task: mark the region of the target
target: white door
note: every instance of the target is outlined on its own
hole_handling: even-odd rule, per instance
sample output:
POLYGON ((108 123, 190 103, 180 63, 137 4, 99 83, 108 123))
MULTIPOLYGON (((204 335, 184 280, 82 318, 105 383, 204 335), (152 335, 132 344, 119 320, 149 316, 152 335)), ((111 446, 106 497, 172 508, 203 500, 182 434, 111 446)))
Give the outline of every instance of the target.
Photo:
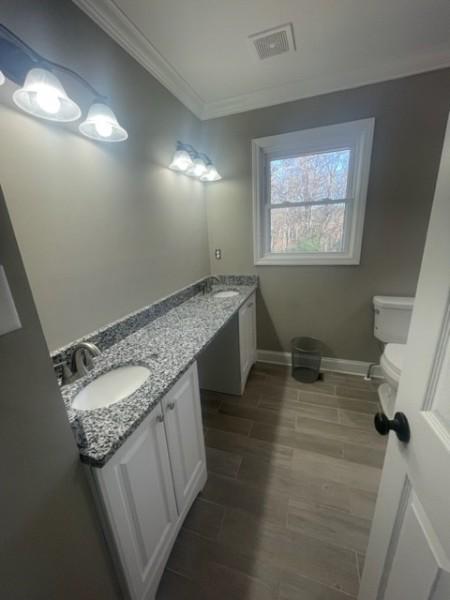
POLYGON ((195 362, 163 399, 163 408, 165 416, 165 427, 175 489, 177 504, 180 516, 198 492, 199 481, 202 477, 206 479, 206 463, 197 368, 195 362))
POLYGON ((159 577, 164 565, 159 563, 166 559, 166 550, 172 541, 172 533, 178 517, 175 500, 161 408, 157 406, 133 434, 102 469, 93 469, 95 477, 100 487, 103 500, 131 595, 134 600, 140 600, 147 597, 149 590, 155 586, 155 578, 159 577))
POLYGON ((240 364, 241 362, 241 376, 243 385, 244 385, 250 369, 256 358, 256 316, 255 297, 254 293, 245 303, 241 308, 239 312, 240 364))
POLYGON ((409 335, 405 362, 397 397, 396 410, 406 414, 410 428, 410 440, 408 444, 401 443, 392 430, 389 441, 359 596, 359 600, 450 600, 450 126, 448 124, 433 206, 409 335))

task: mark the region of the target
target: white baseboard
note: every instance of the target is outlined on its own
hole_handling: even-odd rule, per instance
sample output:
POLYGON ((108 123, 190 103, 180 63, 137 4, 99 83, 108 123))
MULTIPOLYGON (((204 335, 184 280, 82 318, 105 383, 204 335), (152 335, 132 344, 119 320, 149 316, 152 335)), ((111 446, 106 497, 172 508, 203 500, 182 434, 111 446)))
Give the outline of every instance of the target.
MULTIPOLYGON (((346 374, 365 376, 370 363, 367 362, 327 357, 322 357, 321 366, 321 371, 325 371, 336 372, 346 374)), ((291 366, 291 353, 287 352, 279 352, 264 350, 257 350, 257 360, 261 362, 279 365, 291 366)), ((382 377, 380 366, 376 365, 371 371, 372 377, 378 378, 382 377)))

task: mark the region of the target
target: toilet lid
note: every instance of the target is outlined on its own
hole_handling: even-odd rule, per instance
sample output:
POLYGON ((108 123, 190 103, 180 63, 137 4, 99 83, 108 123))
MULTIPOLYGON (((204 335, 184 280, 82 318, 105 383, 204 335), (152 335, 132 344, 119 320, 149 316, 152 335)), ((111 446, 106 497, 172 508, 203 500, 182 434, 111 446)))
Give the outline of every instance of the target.
POLYGON ((399 377, 401 373, 403 365, 404 352, 406 345, 404 344, 390 343, 385 346, 384 353, 385 359, 394 373, 399 377))

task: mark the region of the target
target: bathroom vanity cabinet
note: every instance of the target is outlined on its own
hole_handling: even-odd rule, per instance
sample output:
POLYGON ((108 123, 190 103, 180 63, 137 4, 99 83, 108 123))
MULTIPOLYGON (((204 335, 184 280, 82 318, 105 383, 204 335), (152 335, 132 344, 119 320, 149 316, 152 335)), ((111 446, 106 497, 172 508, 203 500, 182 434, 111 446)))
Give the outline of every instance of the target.
POLYGON ((256 362, 256 303, 255 294, 252 294, 239 310, 239 349, 240 361, 241 383, 241 392, 243 392, 251 366, 256 362))
POLYGON ((132 600, 150 600, 154 598, 160 578, 179 529, 193 501, 206 482, 206 463, 202 423, 197 367, 194 363, 105 465, 101 468, 90 468, 108 537, 115 557, 119 561, 128 593, 132 600))
POLYGON ((227 394, 241 395, 244 391, 249 372, 256 359, 257 348, 256 341, 256 302, 255 293, 252 293, 242 305, 238 311, 215 337, 198 358, 199 375, 201 388, 227 394))

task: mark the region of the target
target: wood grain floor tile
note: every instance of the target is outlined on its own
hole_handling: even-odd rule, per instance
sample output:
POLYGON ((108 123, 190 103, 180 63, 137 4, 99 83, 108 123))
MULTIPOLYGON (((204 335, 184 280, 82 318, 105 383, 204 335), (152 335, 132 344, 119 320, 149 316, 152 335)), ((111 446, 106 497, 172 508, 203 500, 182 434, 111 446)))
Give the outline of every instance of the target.
POLYGON ((376 432, 374 428, 369 429, 361 429, 348 426, 305 417, 296 417, 295 431, 319 437, 330 438, 343 442, 350 442, 354 444, 373 448, 384 449, 385 445, 385 440, 376 432))
POLYGON ((343 457, 343 446, 341 442, 332 438, 314 435, 310 435, 287 428, 270 425, 255 423, 252 429, 250 437, 285 446, 295 449, 301 449, 310 450, 330 456, 339 457, 343 457))
POLYGON ((252 420, 256 422, 281 425, 287 427, 294 428, 295 425, 296 413, 289 409, 283 408, 275 412, 273 410, 269 410, 260 406, 256 407, 251 407, 240 403, 239 400, 229 400, 222 402, 219 412, 221 414, 229 415, 252 420))
POLYGON ((323 393, 334 394, 336 386, 332 384, 319 380, 313 383, 305 383, 299 382, 294 380, 293 385, 300 391, 309 391, 317 393, 323 393))
POLYGON ((339 548, 312 537, 289 530, 260 519, 245 511, 236 509, 227 510, 219 540, 231 549, 235 548, 248 556, 256 555, 260 558, 286 571, 292 571, 322 583, 330 587, 352 594, 357 593, 359 583, 357 573, 356 558, 354 552, 339 548))
POLYGON ((208 567, 202 579, 194 581, 167 569, 158 591, 158 600, 245 600, 276 600, 278 592, 259 579, 248 575, 239 570, 228 567, 219 563, 209 562, 208 567))
POLYGON ((359 412, 355 412, 350 410, 342 409, 338 409, 339 415, 339 422, 344 425, 358 428, 363 429, 370 432, 374 432, 374 414, 365 413, 359 412))
POLYGON ((288 502, 289 497, 273 490, 263 490, 257 486, 252 485, 245 481, 210 475, 206 484, 201 494, 202 498, 222 505, 228 508, 237 508, 247 511, 262 520, 273 523, 282 524, 286 522, 288 502))
POLYGON ((208 501, 198 496, 194 502, 189 512, 183 525, 185 528, 193 531, 207 538, 215 540, 218 536, 221 527, 225 512, 225 508, 221 505, 208 501))
POLYGON ((209 414, 203 415, 203 421, 208 429, 215 429, 248 435, 254 422, 250 420, 223 414, 213 413, 209 414))
POLYGON ((315 404, 303 402, 299 400, 286 400, 280 405, 279 401, 272 399, 265 399, 263 396, 259 404, 260 407, 274 411, 283 411, 287 409, 296 413, 297 416, 303 416, 338 423, 339 421, 337 408, 315 404))
POLYGON ((299 400, 307 403, 333 407, 374 415, 379 409, 378 401, 372 401, 351 397, 346 397, 305 391, 301 390, 299 393, 299 400))
POLYGON ((176 540, 156 598, 160 600, 346 600, 356 599, 385 450, 385 440, 374 433, 372 420, 379 407, 375 383, 342 374, 324 374, 322 380, 310 385, 297 382, 286 367, 258 364, 252 369, 244 396, 238 397, 212 392, 201 392, 207 456, 208 481, 195 502, 176 540))
POLYGON ((199 588, 199 584, 192 580, 171 570, 166 568, 164 572, 158 589, 157 596, 157 600, 208 600, 199 588))
POLYGON ((287 527, 293 531, 297 531, 343 548, 362 552, 366 551, 370 530, 371 521, 345 512, 321 505, 290 498, 288 508, 287 527))
POLYGON ((348 461, 379 468, 382 468, 383 465, 386 447, 382 445, 378 448, 370 448, 350 443, 343 443, 343 452, 344 458, 348 461))
MULTIPOLYGON (((211 564, 223 565, 253 579, 259 580, 276 596, 280 580, 280 569, 254 556, 249 557, 238 549, 230 548, 219 542, 213 542, 190 531, 182 529, 176 541, 168 563, 168 568, 197 583, 208 581, 211 564)), ((176 595, 170 600, 177 600, 176 595)))
POLYGON ((278 464, 290 467, 293 454, 293 449, 286 446, 241 435, 214 429, 210 429, 206 437, 206 447, 213 448, 241 455, 255 456, 273 464, 278 464))
POLYGON ((277 385, 272 383, 270 384, 258 385, 258 390, 262 398, 267 399, 272 399, 281 401, 286 400, 294 400, 298 399, 299 392, 298 389, 286 387, 282 385, 277 385))
POLYGON ((375 509, 377 495, 375 493, 364 490, 353 488, 355 489, 350 489, 350 509, 353 514, 360 517, 371 520, 373 516, 375 509))
POLYGON ((350 508, 348 487, 338 482, 328 480, 283 467, 270 465, 255 457, 244 457, 238 475, 238 480, 257 487, 267 493, 280 494, 297 499, 302 499, 310 503, 336 508, 342 511, 349 512, 350 508))
POLYGON ((283 380, 277 378, 269 374, 266 381, 267 384, 280 385, 284 386, 287 389, 299 390, 299 391, 303 390, 311 392, 334 394, 336 386, 334 383, 328 383, 321 380, 311 383, 304 383, 297 380, 290 376, 283 380))
POLYGON ((209 472, 230 477, 236 477, 238 471, 242 460, 242 456, 233 452, 226 451, 206 446, 206 451, 207 467, 209 472))
POLYGON ((357 387, 350 385, 343 385, 337 384, 335 391, 336 395, 339 396, 351 398, 355 398, 361 400, 365 400, 369 401, 378 402, 378 395, 376 391, 370 390, 361 389, 357 387))
POLYGON ((258 383, 265 382, 266 380, 266 373, 256 370, 258 369, 252 368, 249 374, 247 381, 247 383, 258 383))
POLYGON ((218 563, 210 563, 207 580, 203 585, 210 593, 209 598, 216 600, 275 600, 276 596, 276 591, 258 578, 250 576, 237 569, 234 569, 218 563))
POLYGON ((324 585, 323 584, 297 574, 287 572, 283 574, 281 579, 278 600, 356 600, 354 597, 324 585))
POLYGON ((292 469, 307 474, 305 475, 315 476, 327 480, 341 483, 350 487, 364 490, 375 493, 378 489, 381 473, 381 469, 374 467, 324 455, 319 453, 302 450, 294 450, 291 465, 292 469))

